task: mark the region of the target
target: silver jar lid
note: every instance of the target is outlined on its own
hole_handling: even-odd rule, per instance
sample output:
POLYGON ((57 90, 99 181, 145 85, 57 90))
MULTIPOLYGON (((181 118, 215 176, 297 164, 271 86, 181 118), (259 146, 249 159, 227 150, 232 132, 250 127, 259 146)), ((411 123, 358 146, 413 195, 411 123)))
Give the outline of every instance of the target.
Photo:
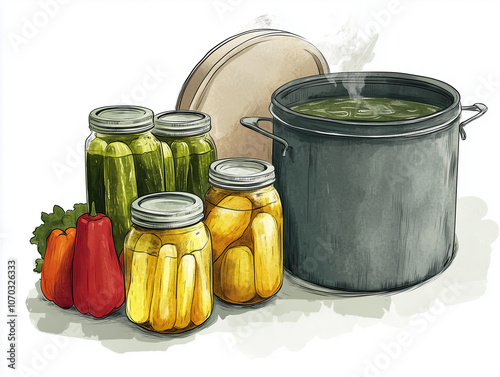
POLYGON ((250 158, 229 158, 215 161, 211 164, 209 170, 209 183, 219 188, 235 190, 251 190, 269 186, 275 182, 275 171, 273 165, 263 160, 250 158))
POLYGON ((181 228, 193 225, 203 220, 203 203, 201 199, 195 195, 183 192, 159 192, 140 197, 132 202, 131 207, 131 217, 132 223, 141 227, 152 229, 170 229, 181 228))
POLYGON ((153 133, 158 136, 173 137, 194 136, 203 134, 209 132, 211 129, 211 119, 209 115, 201 112, 186 110, 180 110, 176 111, 168 111, 157 114, 154 118, 154 126, 153 133))
POLYGON ((94 109, 89 116, 89 128, 93 131, 109 134, 123 134, 144 132, 150 130, 154 127, 153 118, 153 111, 145 107, 128 105, 116 105, 114 106, 107 106, 94 109))

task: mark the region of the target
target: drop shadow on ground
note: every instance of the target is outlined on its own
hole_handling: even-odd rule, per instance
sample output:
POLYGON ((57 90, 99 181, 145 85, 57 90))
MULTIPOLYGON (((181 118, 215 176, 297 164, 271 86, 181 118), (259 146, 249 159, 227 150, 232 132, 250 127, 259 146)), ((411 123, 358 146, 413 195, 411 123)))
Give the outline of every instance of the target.
POLYGON ((194 340, 199 336, 218 334, 223 345, 231 351, 237 350, 249 357, 266 357, 282 346, 297 352, 315 337, 327 339, 352 331, 356 327, 366 327, 379 323, 397 327, 405 326, 416 315, 427 311, 437 304, 447 306, 476 299, 484 294, 492 249, 491 245, 498 237, 498 224, 485 218, 487 211, 487 204, 478 197, 467 197, 459 199, 457 207, 457 232, 459 249, 455 259, 445 271, 422 285, 398 292, 379 294, 357 294, 335 291, 308 284, 286 272, 282 289, 276 296, 262 303, 250 306, 234 306, 216 299, 212 315, 205 324, 188 332, 174 335, 158 334, 141 328, 128 320, 123 306, 116 312, 102 319, 80 314, 75 308, 62 309, 43 298, 39 283, 29 294, 26 303, 32 322, 42 332, 99 341, 104 346, 118 353, 141 351, 164 351, 173 346, 181 346, 194 340))

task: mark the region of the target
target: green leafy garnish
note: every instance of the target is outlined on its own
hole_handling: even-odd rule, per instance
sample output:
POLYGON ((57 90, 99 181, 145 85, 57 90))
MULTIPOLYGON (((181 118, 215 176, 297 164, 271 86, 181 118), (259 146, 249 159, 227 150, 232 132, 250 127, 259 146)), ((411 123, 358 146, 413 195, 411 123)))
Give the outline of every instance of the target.
POLYGON ((39 273, 42 271, 43 259, 45 255, 47 244, 47 238, 54 229, 60 229, 64 231, 71 227, 76 227, 77 220, 82 215, 87 212, 87 204, 75 204, 72 210, 64 211, 59 205, 54 205, 53 212, 49 214, 42 212, 41 219, 43 222, 40 226, 36 227, 33 233, 35 235, 30 240, 30 244, 36 244, 39 253, 41 257, 35 260, 35 267, 33 271, 39 273))

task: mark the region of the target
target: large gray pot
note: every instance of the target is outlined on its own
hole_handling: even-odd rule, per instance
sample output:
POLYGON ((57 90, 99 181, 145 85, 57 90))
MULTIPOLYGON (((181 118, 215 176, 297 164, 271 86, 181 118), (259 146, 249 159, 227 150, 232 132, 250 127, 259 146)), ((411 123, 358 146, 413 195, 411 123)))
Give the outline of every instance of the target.
POLYGON ((242 118, 241 124, 274 139, 272 160, 276 170, 276 187, 281 197, 284 214, 284 265, 291 273, 305 280, 325 287, 353 291, 378 292, 405 288, 429 279, 447 267, 455 255, 455 222, 459 134, 465 139, 464 125, 488 110, 483 104, 461 107, 459 93, 451 86, 435 79, 399 73, 375 72, 353 72, 313 76, 292 81, 277 89, 272 95, 270 108, 273 118, 242 118), (339 121, 300 114, 288 108, 313 100, 351 95, 401 99, 431 104, 444 109, 432 115, 406 121, 376 122, 339 121), (273 134, 261 129, 257 123, 262 120, 273 121, 273 134), (476 115, 460 123, 461 110, 478 111, 476 115))

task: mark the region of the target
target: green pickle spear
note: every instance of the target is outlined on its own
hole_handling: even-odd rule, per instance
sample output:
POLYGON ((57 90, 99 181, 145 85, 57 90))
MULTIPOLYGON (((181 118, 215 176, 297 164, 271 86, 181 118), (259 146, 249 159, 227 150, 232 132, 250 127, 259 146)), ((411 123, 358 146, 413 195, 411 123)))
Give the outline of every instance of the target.
POLYGON ((86 176, 87 198, 87 203, 95 203, 96 212, 105 213, 105 199, 104 174, 103 163, 105 150, 108 144, 103 140, 99 138, 96 138, 90 142, 86 152, 86 176))
POLYGON ((202 198, 208 190, 210 185, 208 181, 208 173, 210 164, 215 160, 215 151, 214 146, 209 143, 208 141, 201 138, 197 138, 190 143, 191 155, 190 159, 189 180, 189 184, 188 191, 202 198))
POLYGON ((190 153, 189 148, 187 143, 183 141, 173 141, 170 146, 174 158, 175 174, 175 178, 176 190, 186 192, 188 189, 189 167, 190 153))
POLYGON ((131 226, 130 207, 132 201, 136 199, 138 195, 134 165, 134 160, 131 149, 125 143, 119 142, 114 142, 109 144, 105 150, 104 157, 104 175, 105 197, 105 205, 106 209, 105 214, 110 218, 113 228, 113 237, 117 255, 123 250, 124 238, 131 226))
POLYGON ((175 173, 174 160, 173 155, 171 149, 165 141, 161 141, 163 161, 164 161, 164 169, 165 187, 165 191, 176 191, 175 177, 175 173))
POLYGON ((145 136, 140 136, 130 142, 130 149, 133 155, 137 185, 137 192, 139 196, 141 196, 156 192, 164 191, 164 174, 162 160, 162 153, 160 149, 160 145, 152 138, 145 136))

